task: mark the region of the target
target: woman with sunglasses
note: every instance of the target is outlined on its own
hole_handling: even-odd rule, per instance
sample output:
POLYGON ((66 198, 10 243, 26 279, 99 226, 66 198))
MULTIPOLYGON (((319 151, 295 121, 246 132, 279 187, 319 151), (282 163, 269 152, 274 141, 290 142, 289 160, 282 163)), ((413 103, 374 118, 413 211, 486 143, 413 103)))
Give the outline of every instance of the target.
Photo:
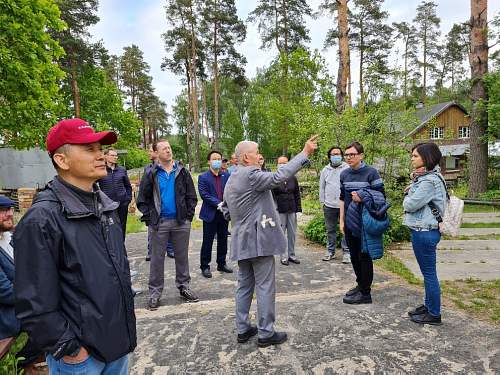
POLYGON ((373 280, 373 263, 371 258, 368 253, 362 252, 361 245, 361 228, 356 226, 355 221, 345 217, 351 202, 361 203, 362 201, 357 191, 361 189, 371 189, 379 191, 385 195, 384 186, 382 179, 376 169, 364 163, 364 147, 358 142, 354 142, 345 149, 344 157, 350 168, 343 171, 340 176, 341 189, 340 198, 340 230, 344 235, 350 251, 351 261, 356 277, 357 285, 348 291, 342 301, 348 304, 367 304, 372 303, 371 294, 371 287, 373 280))

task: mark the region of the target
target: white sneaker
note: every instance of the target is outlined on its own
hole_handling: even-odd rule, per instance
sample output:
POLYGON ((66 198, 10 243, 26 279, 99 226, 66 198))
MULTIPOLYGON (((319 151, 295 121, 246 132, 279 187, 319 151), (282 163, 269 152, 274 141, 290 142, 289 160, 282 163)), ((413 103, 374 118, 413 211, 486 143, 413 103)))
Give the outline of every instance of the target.
POLYGON ((344 264, 348 264, 352 262, 351 261, 350 254, 346 252, 343 255, 342 263, 344 264))

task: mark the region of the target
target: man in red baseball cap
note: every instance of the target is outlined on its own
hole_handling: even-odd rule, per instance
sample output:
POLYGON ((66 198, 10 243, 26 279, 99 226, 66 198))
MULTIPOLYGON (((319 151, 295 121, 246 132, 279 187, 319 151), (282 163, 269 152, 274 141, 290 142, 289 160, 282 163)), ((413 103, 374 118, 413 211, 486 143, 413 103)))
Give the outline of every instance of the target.
POLYGON ((46 352, 50 373, 71 374, 76 363, 89 374, 128 374, 128 354, 136 347, 136 328, 129 267, 120 224, 116 211, 118 203, 114 202, 98 189, 95 182, 107 174, 102 145, 116 143, 117 137, 114 132, 95 132, 87 122, 76 118, 61 121, 50 129, 47 138, 47 148, 58 175, 34 199, 33 204, 17 226, 14 238, 16 253, 15 275, 16 315, 36 346, 46 352))

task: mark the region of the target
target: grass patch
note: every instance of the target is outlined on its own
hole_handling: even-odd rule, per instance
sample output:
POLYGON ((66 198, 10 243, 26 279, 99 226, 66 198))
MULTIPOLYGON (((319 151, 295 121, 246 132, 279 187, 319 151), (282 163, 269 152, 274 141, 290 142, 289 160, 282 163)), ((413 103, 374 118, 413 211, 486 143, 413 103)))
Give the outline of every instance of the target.
POLYGON ((314 215, 322 211, 321 206, 319 200, 306 199, 302 199, 301 203, 302 207, 302 213, 305 215, 314 215))
POLYGON ((486 212, 484 213, 496 212, 500 212, 500 208, 490 205, 481 205, 465 204, 464 207, 464 213, 479 213, 486 212))
POLYGON ((493 222, 491 223, 462 223, 461 228, 500 228, 500 222, 493 222))
POLYGON ((409 283, 413 285, 422 285, 422 281, 413 275, 413 273, 406 267, 404 263, 388 251, 386 251, 382 259, 376 260, 374 263, 377 265, 390 272, 398 275, 404 279, 409 283))
POLYGON ((142 232, 148 231, 146 225, 142 222, 140 220, 136 215, 130 214, 128 216, 126 228, 126 234, 142 232))
POLYGON ((482 281, 474 279, 465 279, 467 280, 445 281, 440 282, 443 295, 448 298, 458 307, 481 318, 485 318, 497 325, 500 326, 500 279, 491 281, 482 281))

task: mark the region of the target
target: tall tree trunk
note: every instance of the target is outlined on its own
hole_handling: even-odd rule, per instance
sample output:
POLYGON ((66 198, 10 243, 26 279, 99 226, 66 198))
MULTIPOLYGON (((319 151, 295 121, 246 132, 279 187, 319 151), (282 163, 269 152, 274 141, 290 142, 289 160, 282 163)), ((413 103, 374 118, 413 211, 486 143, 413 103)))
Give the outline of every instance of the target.
POLYGON ((348 107, 351 108, 352 108, 352 85, 351 74, 350 63, 349 61, 348 70, 348 107))
POLYGON ((471 71, 471 99, 472 103, 471 118, 469 169, 470 177, 469 188, 470 186, 469 194, 474 197, 487 190, 488 168, 488 145, 486 135, 488 123, 488 119, 486 110, 487 94, 483 78, 488 73, 488 50, 487 27, 487 0, 471 0, 471 51, 469 56, 471 71))
MULTIPOLYGON (((345 101, 347 93, 347 85, 350 74, 350 57, 349 48, 348 25, 348 21, 347 16, 348 12, 347 3, 348 0, 337 0, 338 10, 338 23, 339 45, 339 64, 338 68, 336 92, 337 112, 340 115, 345 109, 346 105, 345 101)), ((349 101, 351 101, 350 88, 349 86, 349 101)))
POLYGON ((79 118, 80 116, 81 111, 80 104, 80 94, 77 79, 77 64, 75 60, 71 58, 71 82, 73 98, 74 105, 75 117, 79 118))
POLYGON ((363 41, 363 37, 361 40, 360 47, 359 71, 359 92, 360 96, 359 103, 359 110, 361 115, 363 115, 364 111, 365 94, 364 91, 364 78, 363 74, 364 60, 363 41))
POLYGON ((405 106, 406 106, 407 98, 407 89, 408 65, 408 53, 410 37, 408 33, 405 43, 405 47, 404 64, 404 81, 403 94, 405 106))
POLYGON ((200 163, 201 159, 200 150, 200 138, 199 119, 198 98, 196 76, 196 43, 194 27, 194 15, 191 1, 190 5, 191 17, 191 85, 192 83, 191 91, 193 118, 194 144, 195 142, 195 161, 194 166, 196 171, 200 171, 200 163))
POLYGON ((191 90, 191 70, 189 57, 187 57, 186 62, 186 67, 187 89, 187 97, 188 109, 187 113, 186 132, 186 146, 187 162, 190 168, 192 167, 192 159, 191 136, 192 115, 191 90))
POLYGON ((422 103, 424 103, 426 99, 427 81, 427 30, 425 30, 424 33, 423 54, 423 82, 422 103))
MULTIPOLYGON (((214 144, 215 148, 219 148, 220 127, 219 120, 219 92, 218 69, 218 60, 217 37, 217 20, 214 23, 213 55, 214 54, 213 74, 214 98, 214 144)), ((217 7, 217 0, 214 0, 214 7, 217 7)))
POLYGON ((277 4, 277 0, 274 0, 273 3, 274 7, 275 19, 275 44, 278 51, 280 51, 279 42, 279 32, 278 34, 279 26, 279 16, 277 4))
POLYGON ((212 148, 213 144, 213 140, 210 140, 209 129, 209 127, 207 115, 207 110, 206 89, 206 82, 202 80, 202 123, 201 130, 202 134, 204 128, 206 130, 206 134, 207 142, 209 142, 212 148))

